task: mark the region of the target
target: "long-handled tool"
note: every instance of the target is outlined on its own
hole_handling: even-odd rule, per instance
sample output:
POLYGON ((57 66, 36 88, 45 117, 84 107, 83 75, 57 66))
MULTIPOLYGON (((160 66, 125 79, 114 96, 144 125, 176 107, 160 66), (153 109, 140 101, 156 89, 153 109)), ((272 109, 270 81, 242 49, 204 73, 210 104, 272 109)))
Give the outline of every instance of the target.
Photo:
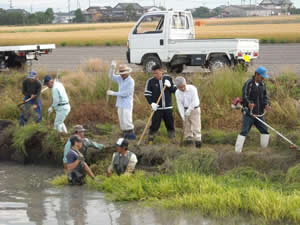
MULTIPOLYGON (((258 117, 262 117, 266 114, 264 113, 261 115, 254 115, 251 110, 250 113, 250 115, 254 117, 257 120, 269 128, 273 131, 279 136, 289 143, 290 145, 290 149, 293 149, 300 150, 300 148, 290 140, 279 132, 262 120, 258 117)), ((232 109, 243 109, 242 102, 243 101, 239 98, 235 98, 232 102, 232 109)))
MULTIPOLYGON (((150 116, 143 132, 142 135, 139 140, 137 144, 137 146, 139 146, 141 142, 144 137, 147 130, 150 125, 152 118, 155 112, 156 111, 152 111, 151 115, 150 116)), ((156 103, 158 105, 162 97, 167 86, 164 86, 163 90, 162 90, 160 95, 156 103)))
MULTIPOLYGON (((27 103, 33 99, 35 97, 30 97, 30 98, 21 103, 17 105, 19 107, 27 103)), ((48 88, 47 86, 46 88, 44 88, 41 92, 41 93, 45 92, 48 88)))
MULTIPOLYGON (((111 63, 111 64, 109 72, 109 77, 108 90, 111 90, 112 82, 112 76, 114 75, 116 67, 116 62, 113 60, 111 63)), ((106 104, 108 104, 109 100, 109 95, 106 95, 106 104)))
POLYGON ((279 136, 289 143, 291 145, 290 148, 293 149, 300 150, 299 147, 286 137, 282 134, 269 125, 258 117, 263 117, 261 116, 253 115, 251 111, 250 115, 251 115, 257 120, 269 128, 273 131, 279 136))

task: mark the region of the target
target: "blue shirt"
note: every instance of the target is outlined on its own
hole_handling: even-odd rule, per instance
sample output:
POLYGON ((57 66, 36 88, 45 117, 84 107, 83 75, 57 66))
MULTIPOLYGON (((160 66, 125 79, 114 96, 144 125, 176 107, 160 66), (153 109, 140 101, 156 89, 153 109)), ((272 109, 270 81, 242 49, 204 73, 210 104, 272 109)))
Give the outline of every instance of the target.
POLYGON ((77 160, 79 156, 77 152, 74 150, 72 149, 68 152, 67 157, 67 163, 69 164, 73 163, 77 160))
POLYGON ((114 96, 117 96, 117 100, 116 105, 118 108, 133 108, 133 99, 135 82, 131 76, 128 76, 124 81, 123 78, 119 75, 112 75, 111 78, 114 82, 118 83, 119 88, 118 92, 114 92, 114 96))
POLYGON ((63 84, 58 81, 55 81, 52 90, 52 94, 53 102, 52 106, 56 109, 58 108, 59 104, 64 104, 69 103, 69 99, 67 95, 66 91, 63 85, 63 84))

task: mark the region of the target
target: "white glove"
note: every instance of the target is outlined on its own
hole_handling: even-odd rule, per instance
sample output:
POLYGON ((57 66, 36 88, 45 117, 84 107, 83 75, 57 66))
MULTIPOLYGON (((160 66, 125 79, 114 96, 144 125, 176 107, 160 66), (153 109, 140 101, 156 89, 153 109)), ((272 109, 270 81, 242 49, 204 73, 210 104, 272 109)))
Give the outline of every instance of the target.
POLYGON ((165 80, 164 85, 165 86, 169 88, 170 86, 171 88, 171 84, 169 80, 165 80))
POLYGON ((111 67, 114 69, 115 69, 117 64, 116 61, 113 60, 111 63, 111 67))
POLYGON ((158 108, 160 106, 156 104, 157 103, 152 103, 151 106, 153 111, 157 111, 158 108))
POLYGON ((186 110, 188 111, 185 111, 184 115, 187 117, 189 117, 191 115, 191 111, 190 110, 186 110))
POLYGON ((50 108, 49 106, 48 113, 52 113, 53 111, 53 107, 51 106, 50 108))
POLYGON ((112 95, 112 97, 115 93, 115 92, 111 90, 107 90, 107 94, 106 92, 107 95, 112 95))

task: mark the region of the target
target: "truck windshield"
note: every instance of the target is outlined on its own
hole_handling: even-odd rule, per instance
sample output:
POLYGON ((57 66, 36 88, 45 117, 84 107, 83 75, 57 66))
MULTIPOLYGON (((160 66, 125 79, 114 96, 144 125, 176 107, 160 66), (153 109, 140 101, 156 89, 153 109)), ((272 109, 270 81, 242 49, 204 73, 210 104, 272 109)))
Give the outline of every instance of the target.
POLYGON ((164 15, 152 15, 148 16, 145 16, 141 22, 139 23, 134 32, 135 34, 139 34, 156 33, 162 33, 163 31, 164 19, 164 15))
POLYGON ((184 14, 175 14, 174 16, 173 14, 172 21, 172 29, 189 29, 189 24, 187 16, 184 14))

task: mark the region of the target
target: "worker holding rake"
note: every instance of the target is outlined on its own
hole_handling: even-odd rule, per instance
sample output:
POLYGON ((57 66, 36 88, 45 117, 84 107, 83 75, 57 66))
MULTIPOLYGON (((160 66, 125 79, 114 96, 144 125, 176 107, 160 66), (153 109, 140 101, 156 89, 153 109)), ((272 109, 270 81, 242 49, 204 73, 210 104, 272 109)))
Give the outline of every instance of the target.
POLYGON ((267 69, 263 67, 258 67, 255 72, 254 76, 246 82, 243 88, 243 97, 242 101, 243 107, 243 124, 241 133, 238 135, 235 146, 235 150, 237 153, 241 153, 243 148, 244 143, 247 135, 253 125, 255 125, 261 134, 260 139, 260 143, 262 148, 268 147, 269 139, 270 137, 267 126, 254 117, 259 117, 260 120, 264 122, 264 112, 271 110, 269 99, 268 99, 266 87, 263 81, 269 78, 269 76, 267 73, 267 69))
POLYGON ((145 96, 152 109, 155 113, 153 114, 152 121, 149 132, 148 142, 151 143, 153 140, 156 133, 160 129, 161 120, 164 120, 167 130, 169 139, 175 138, 175 133, 173 112, 172 97, 172 93, 174 94, 177 89, 173 81, 172 77, 168 75, 164 75, 161 65, 153 65, 152 71, 153 77, 148 80, 145 87, 145 96))

